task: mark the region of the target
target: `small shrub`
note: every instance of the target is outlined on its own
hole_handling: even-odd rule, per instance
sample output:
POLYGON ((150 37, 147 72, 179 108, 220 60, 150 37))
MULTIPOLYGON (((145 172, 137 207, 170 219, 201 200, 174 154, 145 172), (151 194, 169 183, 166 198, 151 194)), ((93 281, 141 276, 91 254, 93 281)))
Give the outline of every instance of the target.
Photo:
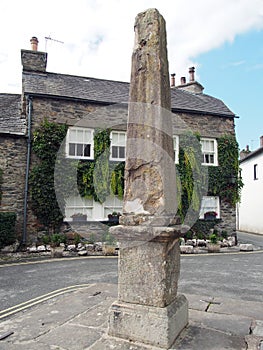
POLYGON ((218 237, 216 233, 214 233, 210 235, 209 238, 212 244, 217 244, 218 240, 218 237))
POLYGON ((16 239, 15 228, 16 218, 16 214, 13 212, 0 212, 0 249, 4 247, 5 246, 15 243, 16 239))
POLYGON ((55 233, 57 234, 52 234, 50 237, 50 244, 53 246, 58 246, 62 243, 66 244, 67 240, 66 236, 63 234, 55 233))

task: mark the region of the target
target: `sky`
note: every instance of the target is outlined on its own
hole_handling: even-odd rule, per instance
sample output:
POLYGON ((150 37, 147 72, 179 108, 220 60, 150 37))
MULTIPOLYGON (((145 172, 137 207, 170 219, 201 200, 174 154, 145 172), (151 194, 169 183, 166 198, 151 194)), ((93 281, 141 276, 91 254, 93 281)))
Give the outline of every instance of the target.
POLYGON ((35 35, 39 41, 39 51, 44 51, 48 53, 47 71, 66 74, 122 81, 130 81, 131 57, 134 40, 134 25, 136 14, 150 8, 157 8, 165 19, 166 23, 168 56, 170 73, 176 73, 176 84, 180 84, 180 77, 184 76, 188 79, 188 67, 196 66, 196 78, 205 88, 204 93, 221 99, 239 118, 235 119, 237 139, 241 150, 248 145, 252 151, 259 147, 259 139, 263 134, 263 112, 262 108, 263 92, 263 0, 113 0, 77 0, 73 1, 47 0, 40 3, 30 0, 1 0, 0 5, 0 78, 0 93, 21 93, 21 49, 30 49, 30 38, 35 35))

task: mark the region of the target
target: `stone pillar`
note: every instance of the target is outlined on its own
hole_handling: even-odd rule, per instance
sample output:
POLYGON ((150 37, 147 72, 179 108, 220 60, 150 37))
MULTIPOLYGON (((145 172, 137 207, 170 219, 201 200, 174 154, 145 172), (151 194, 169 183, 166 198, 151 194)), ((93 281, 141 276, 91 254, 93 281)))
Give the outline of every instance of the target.
POLYGON ((150 9, 136 16, 135 27, 135 43, 132 58, 132 65, 127 132, 126 163, 125 172, 125 189, 123 209, 123 215, 120 219, 120 225, 110 229, 120 243, 119 264, 118 300, 114 302, 110 310, 109 335, 143 343, 162 348, 168 349, 188 322, 188 304, 186 298, 182 295, 177 295, 177 286, 180 269, 180 259, 179 238, 183 229, 177 217, 176 183, 172 131, 170 89, 166 43, 165 21, 156 9, 150 9))

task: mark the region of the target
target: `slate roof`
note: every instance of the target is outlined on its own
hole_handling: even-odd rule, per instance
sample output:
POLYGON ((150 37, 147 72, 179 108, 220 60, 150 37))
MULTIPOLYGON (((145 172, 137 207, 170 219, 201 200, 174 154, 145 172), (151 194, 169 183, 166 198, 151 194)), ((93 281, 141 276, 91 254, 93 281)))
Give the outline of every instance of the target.
POLYGON ((21 95, 15 94, 2 94, 1 92, 0 97, 0 133, 8 134, 21 135, 25 135, 26 131, 26 119, 21 117, 21 95))
MULTIPOLYGON (((47 73, 37 74, 24 72, 23 74, 25 93, 58 97, 73 98, 100 103, 127 103, 129 96, 129 83, 116 81, 69 75, 45 72, 47 73)), ((172 110, 175 112, 185 112, 209 114, 223 116, 234 117, 235 115, 221 100, 202 93, 196 94, 176 88, 171 88, 171 94, 172 110)))
POLYGON ((256 150, 250 153, 241 160, 240 159, 240 163, 244 163, 248 160, 252 160, 250 159, 254 158, 263 153, 263 147, 261 147, 256 150))

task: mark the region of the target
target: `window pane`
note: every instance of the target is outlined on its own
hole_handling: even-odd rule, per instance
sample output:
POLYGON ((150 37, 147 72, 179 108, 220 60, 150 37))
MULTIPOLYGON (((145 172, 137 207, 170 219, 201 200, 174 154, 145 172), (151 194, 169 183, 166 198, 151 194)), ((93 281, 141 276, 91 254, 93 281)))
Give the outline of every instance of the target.
POLYGON ((89 130, 85 130, 85 134, 84 138, 83 142, 84 140, 84 143, 91 143, 91 131, 89 130))
POLYGON ((119 147, 119 158, 125 158, 125 147, 119 147))
POLYGON ((85 149, 84 150, 84 156, 86 157, 90 157, 90 147, 91 149, 90 144, 87 145, 84 145, 85 149))
POLYGON ((83 154, 83 144, 77 144, 77 154, 75 155, 79 156, 82 156, 83 154))
POLYGON ((75 144, 71 143, 69 143, 69 155, 71 156, 75 156, 75 144))
POLYGON ((112 146, 112 158, 118 158, 118 147, 116 146, 112 146))
POLYGON ((112 144, 116 144, 114 145, 118 144, 118 133, 114 132, 112 132, 112 144))
POLYGON ((214 155, 212 154, 210 154, 210 159, 209 163, 214 164, 214 155))
POLYGON ((125 146, 125 133, 120 133, 119 136, 119 144, 123 146, 125 146))

